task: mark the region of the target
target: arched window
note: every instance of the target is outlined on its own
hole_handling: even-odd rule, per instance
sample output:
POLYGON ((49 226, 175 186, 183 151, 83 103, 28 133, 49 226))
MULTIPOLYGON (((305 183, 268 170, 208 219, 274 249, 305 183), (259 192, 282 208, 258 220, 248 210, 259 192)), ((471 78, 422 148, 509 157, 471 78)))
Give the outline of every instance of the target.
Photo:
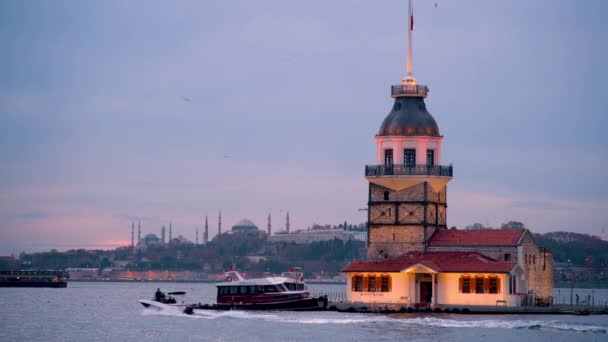
POLYGON ((384 200, 387 201, 389 200, 389 193, 390 192, 386 191, 384 193, 384 200))
POLYGON ((459 280, 459 288, 461 293, 471 293, 471 278, 469 275, 465 274, 466 275, 461 276, 459 280))
POLYGON ((500 278, 496 275, 491 275, 489 278, 489 287, 488 292, 491 294, 496 294, 500 293, 500 278))
POLYGON ((378 287, 377 280, 378 278, 374 275, 370 275, 368 278, 368 291, 371 292, 376 292, 377 290, 377 285, 378 287))
POLYGON ((484 290, 485 286, 484 281, 484 277, 479 275, 475 277, 475 293, 480 294, 486 293, 485 292, 484 290))
POLYGON ((361 275, 354 275, 352 278, 352 291, 358 292, 362 292, 363 290, 363 276, 361 275))
POLYGON ((382 274, 380 278, 380 291, 383 292, 390 292, 391 290, 391 279, 390 275, 386 274, 382 274))

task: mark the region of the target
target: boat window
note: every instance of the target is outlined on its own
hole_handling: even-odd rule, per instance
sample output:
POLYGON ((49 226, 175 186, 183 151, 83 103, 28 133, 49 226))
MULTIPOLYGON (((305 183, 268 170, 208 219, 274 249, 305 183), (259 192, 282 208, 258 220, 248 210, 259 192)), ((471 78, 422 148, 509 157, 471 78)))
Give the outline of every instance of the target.
POLYGON ((247 294, 248 287, 244 286, 241 286, 240 289, 240 294, 245 295, 247 294))
POLYGON ((304 290, 304 284, 297 284, 297 290, 301 290, 300 291, 304 290))
POLYGON ((264 292, 264 286, 257 286, 257 293, 259 294, 263 294, 264 292))
POLYGON ((238 293, 238 287, 234 286, 231 286, 230 289, 230 294, 233 294, 234 295, 238 293))
POLYGON ((273 285, 268 285, 264 286, 264 291, 267 293, 274 293, 278 292, 276 287, 273 285))
POLYGON ((250 294, 255 294, 256 292, 256 287, 254 286, 250 286, 249 289, 250 293, 249 291, 250 294))

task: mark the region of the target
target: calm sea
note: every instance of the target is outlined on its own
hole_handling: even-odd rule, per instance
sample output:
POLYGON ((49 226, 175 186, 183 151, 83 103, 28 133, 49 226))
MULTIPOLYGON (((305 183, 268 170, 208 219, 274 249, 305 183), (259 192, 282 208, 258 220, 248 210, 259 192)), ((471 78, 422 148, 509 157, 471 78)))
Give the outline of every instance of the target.
MULTIPOLYGON (((0 341, 236 341, 387 341, 404 340, 427 341, 569 341, 608 341, 608 316, 532 315, 503 315, 399 314, 390 315, 323 312, 212 312, 207 315, 189 316, 177 313, 160 314, 146 310, 138 303, 138 299, 150 299, 157 287, 167 291, 188 291, 185 301, 206 303, 214 301, 215 287, 211 284, 177 283, 87 283, 71 282, 67 289, 0 288, 0 341)), ((311 290, 341 291, 344 285, 310 285, 311 290)), ((608 299, 608 290, 595 290, 597 301, 608 299)))

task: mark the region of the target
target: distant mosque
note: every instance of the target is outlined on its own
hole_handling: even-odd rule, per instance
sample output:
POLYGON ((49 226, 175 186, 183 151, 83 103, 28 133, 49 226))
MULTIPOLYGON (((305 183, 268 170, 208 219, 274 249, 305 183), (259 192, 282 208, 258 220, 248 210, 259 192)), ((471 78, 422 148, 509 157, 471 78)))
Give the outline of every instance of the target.
POLYGON ((234 233, 257 233, 259 230, 257 226, 250 220, 246 218, 244 218, 231 227, 231 231, 234 233))

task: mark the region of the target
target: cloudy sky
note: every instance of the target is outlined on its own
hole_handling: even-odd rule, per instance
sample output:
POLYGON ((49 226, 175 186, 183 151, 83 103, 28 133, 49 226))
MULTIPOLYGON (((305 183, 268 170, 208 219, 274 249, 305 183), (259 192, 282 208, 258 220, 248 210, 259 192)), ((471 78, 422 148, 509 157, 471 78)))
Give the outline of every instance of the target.
MULTIPOLYGON (((275 231, 283 229, 286 210, 290 212, 293 228, 304 228, 314 223, 364 222, 367 185, 363 177, 364 165, 375 162, 375 134, 391 106, 390 85, 398 83, 405 73, 407 6, 406 0, 262 1, 0 1, 0 253, 81 247, 110 247, 128 243, 131 221, 141 220, 143 233, 157 232, 172 219, 175 234, 192 239, 206 212, 210 215, 211 233, 216 234, 218 210, 222 210, 225 228, 246 216, 262 227, 270 211, 275 231)), ((566 230, 597 235, 608 222, 608 144, 604 135, 608 127, 608 98, 606 91, 608 48, 607 2, 602 0, 488 1, 416 1, 413 74, 432 91, 426 101, 444 136, 442 164, 454 163, 455 176, 448 188, 448 224, 461 227, 477 221, 492 227, 511 219, 522 221, 535 232, 566 230)))

